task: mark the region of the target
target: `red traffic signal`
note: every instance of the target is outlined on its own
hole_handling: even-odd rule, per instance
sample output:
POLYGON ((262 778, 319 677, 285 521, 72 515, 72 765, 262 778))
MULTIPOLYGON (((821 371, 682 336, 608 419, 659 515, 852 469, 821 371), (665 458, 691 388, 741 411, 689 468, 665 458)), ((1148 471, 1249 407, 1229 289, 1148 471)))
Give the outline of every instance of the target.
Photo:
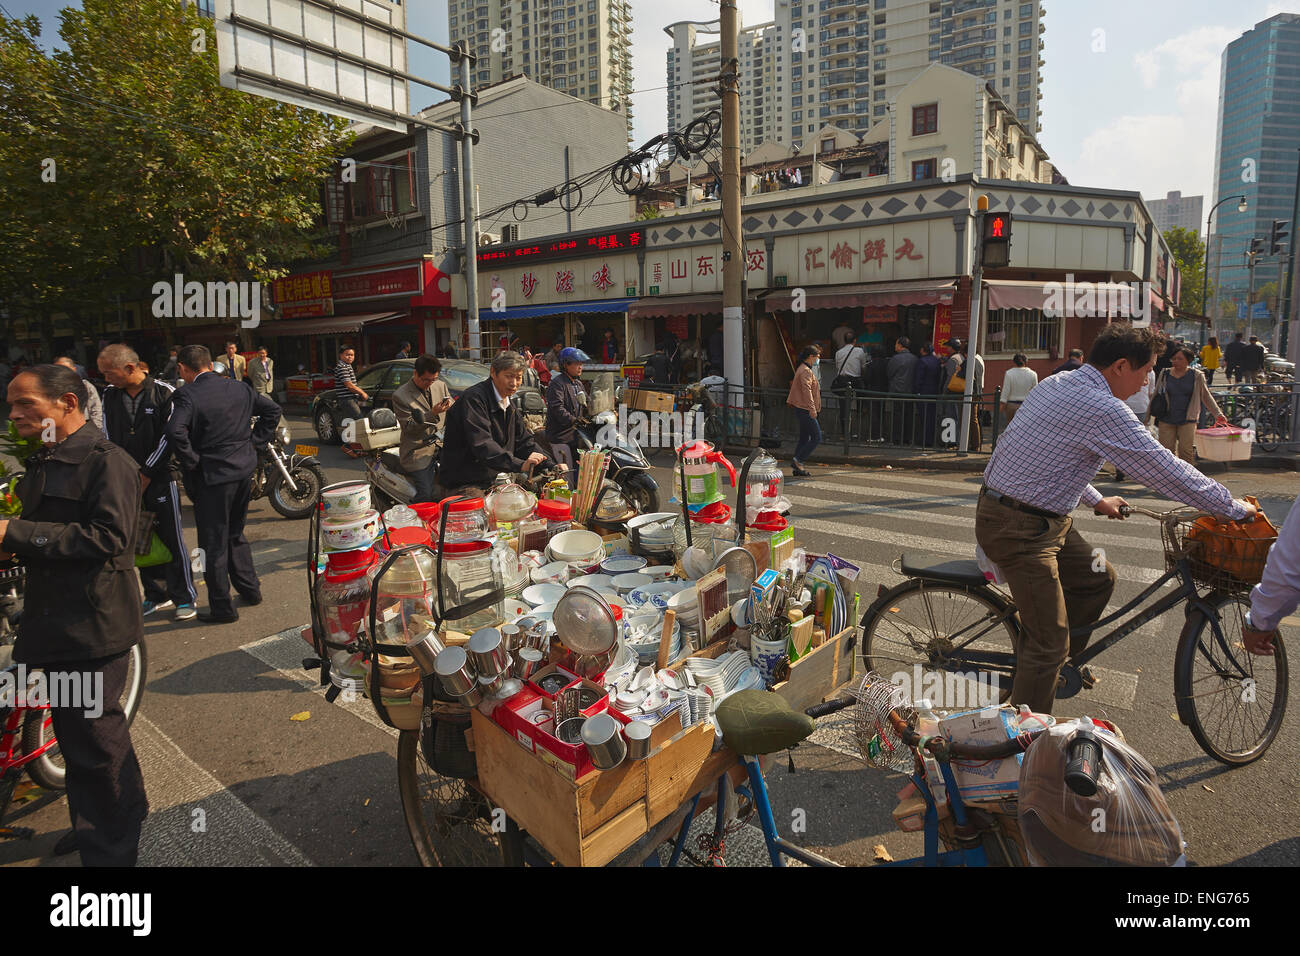
POLYGON ((984 218, 983 239, 988 240, 1009 240, 1011 233, 1011 215, 1007 213, 987 213, 984 218))
POLYGON ((981 261, 985 267, 1002 268, 1009 265, 1009 251, 1012 228, 1012 217, 1010 213, 1002 212, 984 212, 982 219, 981 261))

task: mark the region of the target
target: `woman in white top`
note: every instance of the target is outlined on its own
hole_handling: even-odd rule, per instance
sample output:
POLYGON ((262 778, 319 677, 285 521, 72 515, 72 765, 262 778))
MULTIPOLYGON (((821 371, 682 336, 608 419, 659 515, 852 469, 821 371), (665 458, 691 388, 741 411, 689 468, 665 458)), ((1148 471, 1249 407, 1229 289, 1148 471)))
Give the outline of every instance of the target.
POLYGON ((1006 371, 1002 388, 1001 406, 1007 424, 1010 423, 1021 404, 1038 382, 1037 374, 1027 366, 1027 355, 1018 352, 1013 358, 1014 367, 1006 371))

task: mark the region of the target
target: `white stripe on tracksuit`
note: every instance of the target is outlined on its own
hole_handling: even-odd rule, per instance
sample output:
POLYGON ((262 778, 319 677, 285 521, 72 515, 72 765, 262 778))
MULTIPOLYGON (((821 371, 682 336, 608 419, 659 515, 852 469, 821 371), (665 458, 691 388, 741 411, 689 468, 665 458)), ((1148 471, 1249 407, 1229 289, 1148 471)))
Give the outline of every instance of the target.
POLYGON ((176 532, 176 540, 180 553, 178 557, 182 567, 185 584, 190 596, 189 604, 195 604, 197 600, 197 592, 191 574, 191 565, 189 552, 184 540, 184 535, 182 519, 179 503, 179 490, 175 479, 169 482, 171 500, 176 532))

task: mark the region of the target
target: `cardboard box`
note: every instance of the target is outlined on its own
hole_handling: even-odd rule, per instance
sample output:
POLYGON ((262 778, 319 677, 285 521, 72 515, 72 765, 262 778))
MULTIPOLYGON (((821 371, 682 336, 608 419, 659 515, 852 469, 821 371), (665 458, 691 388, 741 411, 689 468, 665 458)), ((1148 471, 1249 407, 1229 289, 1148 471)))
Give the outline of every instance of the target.
MULTIPOLYGON (((953 759, 951 765, 963 801, 997 800, 1018 794, 1021 763, 1024 757, 1022 753, 1012 757, 989 761, 973 761, 953 759)), ((955 743, 982 746, 989 746, 1003 743, 1018 736, 1018 712, 1006 706, 954 714, 940 721, 940 731, 955 743)))
POLYGON ((627 393, 629 409, 650 412, 673 412, 675 405, 675 397, 673 393, 660 391, 652 389, 630 389, 627 393))

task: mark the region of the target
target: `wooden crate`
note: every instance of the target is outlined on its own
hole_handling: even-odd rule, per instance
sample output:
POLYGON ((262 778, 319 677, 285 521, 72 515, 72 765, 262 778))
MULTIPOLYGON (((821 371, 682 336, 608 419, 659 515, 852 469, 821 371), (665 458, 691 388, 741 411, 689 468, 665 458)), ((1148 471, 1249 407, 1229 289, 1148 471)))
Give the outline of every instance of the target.
POLYGON ((673 393, 646 388, 629 389, 626 395, 630 409, 650 412, 670 412, 674 410, 675 402, 675 397, 673 393))
POLYGON ((601 866, 613 860, 696 793, 712 787, 720 776, 739 761, 735 754, 725 749, 712 753, 714 736, 711 724, 704 723, 680 732, 641 761, 626 760, 612 771, 590 773, 574 782, 518 744, 508 732, 476 709, 471 713, 480 786, 485 793, 564 866, 601 866))
POLYGON ((789 679, 774 686, 773 691, 783 696, 793 709, 800 711, 825 700, 842 684, 850 679, 854 655, 859 654, 859 644, 850 640, 856 633, 856 628, 849 627, 826 641, 791 665, 789 679))

